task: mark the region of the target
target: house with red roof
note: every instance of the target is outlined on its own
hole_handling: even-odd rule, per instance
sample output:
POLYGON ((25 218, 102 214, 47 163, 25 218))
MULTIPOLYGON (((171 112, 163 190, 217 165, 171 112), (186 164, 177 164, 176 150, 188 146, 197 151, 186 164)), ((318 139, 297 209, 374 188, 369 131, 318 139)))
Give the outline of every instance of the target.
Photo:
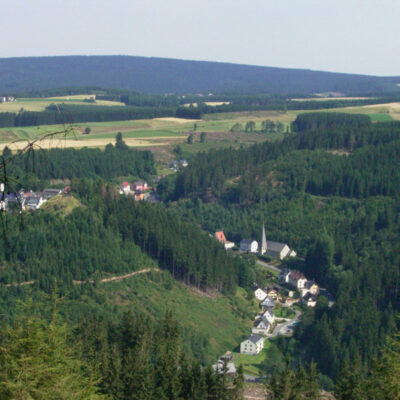
POLYGON ((122 182, 120 186, 120 194, 123 194, 128 195, 131 191, 131 187, 129 182, 122 182))
POLYGON ((214 236, 218 241, 224 245, 225 249, 229 249, 234 247, 236 245, 232 242, 228 241, 227 240, 223 231, 218 231, 216 232, 215 232, 214 236))

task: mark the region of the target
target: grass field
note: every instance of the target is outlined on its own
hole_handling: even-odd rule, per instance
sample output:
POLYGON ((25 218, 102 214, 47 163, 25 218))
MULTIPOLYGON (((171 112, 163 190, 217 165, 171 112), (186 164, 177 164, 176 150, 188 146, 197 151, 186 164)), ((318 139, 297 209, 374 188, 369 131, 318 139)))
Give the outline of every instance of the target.
MULTIPOLYGON (((64 140, 53 140, 41 144, 44 148, 59 147, 96 147, 103 148, 109 143, 114 143, 116 134, 120 131, 129 146, 147 148, 155 152, 156 158, 165 161, 174 157, 172 150, 177 144, 181 145, 186 158, 199 151, 206 151, 212 148, 237 147, 242 144, 247 145, 268 140, 274 140, 282 138, 283 134, 270 134, 239 132, 229 132, 233 125, 239 123, 244 127, 248 121, 256 122, 256 130, 260 130, 262 121, 269 119, 275 122, 281 121, 286 128, 296 118, 299 113, 312 112, 316 111, 291 110, 286 112, 282 111, 260 111, 206 114, 202 120, 193 120, 173 118, 159 118, 143 120, 121 121, 94 123, 82 123, 62 126, 22 127, 0 129, 0 149, 10 142, 22 140, 33 140, 47 133, 61 130, 66 127, 74 129, 64 140), (187 144, 187 138, 189 134, 194 134, 194 141, 192 145, 187 144), (200 143, 200 136, 201 132, 206 132, 206 143, 200 143), (88 136, 83 133, 88 126, 91 131, 88 136)), ((374 122, 400 120, 400 103, 390 103, 385 104, 322 110, 318 112, 336 112, 357 113, 369 115, 374 122)), ((20 99, 30 106, 41 108, 55 101, 81 102, 90 95, 75 96, 41 99, 20 99)), ((21 105, 18 101, 10 103, 0 103, 0 110, 4 107, 15 107, 19 109, 21 105)), ((11 147, 15 149, 22 147, 27 144, 22 142, 11 147)))
POLYGON ((117 283, 111 283, 98 287, 100 297, 102 297, 110 310, 116 307, 121 311, 132 309, 138 310, 153 320, 162 318, 167 310, 171 310, 181 325, 183 330, 189 337, 194 333, 199 334, 204 337, 208 362, 215 362, 217 358, 228 350, 235 348, 247 331, 250 323, 250 318, 243 318, 243 310, 247 310, 247 314, 251 315, 251 304, 243 298, 240 292, 231 300, 221 295, 205 294, 185 286, 181 283, 174 280, 169 273, 155 273, 151 276, 147 275, 139 275, 117 283))
POLYGON ((242 365, 245 373, 253 376, 257 376, 257 377, 262 375, 260 368, 261 363, 265 360, 267 355, 265 350, 271 345, 271 341, 265 340, 264 345, 264 349, 257 355, 251 355, 241 354, 237 352, 233 353, 233 359, 236 366, 242 365))
POLYGON ((53 103, 64 103, 81 105, 85 105, 90 104, 90 105, 109 106, 125 106, 124 103, 110 101, 98 100, 94 103, 87 103, 83 101, 94 97, 94 95, 75 95, 73 96, 52 97, 46 98, 17 98, 15 102, 10 102, 0 103, 0 112, 18 113, 22 107, 26 111, 35 111, 37 112, 44 111, 46 107, 53 103))

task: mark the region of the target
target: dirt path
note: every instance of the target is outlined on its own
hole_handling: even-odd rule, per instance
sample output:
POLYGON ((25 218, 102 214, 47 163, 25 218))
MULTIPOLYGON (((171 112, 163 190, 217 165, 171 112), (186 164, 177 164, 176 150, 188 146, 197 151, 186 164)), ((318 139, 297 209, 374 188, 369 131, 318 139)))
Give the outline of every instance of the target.
MULTIPOLYGON (((98 281, 100 283, 106 283, 120 281, 131 277, 136 275, 150 272, 154 271, 155 272, 160 272, 160 269, 148 268, 144 269, 125 274, 125 275, 109 277, 110 278, 105 278, 98 281)), ((18 286, 32 285, 36 282, 33 280, 29 281, 27 281, 19 283, 10 283, 3 286, 7 287, 18 286)), ((79 285, 87 283, 95 283, 95 280, 84 281, 74 280, 71 282, 75 285, 79 285)))
MULTIPOLYGON (((101 283, 105 283, 119 281, 129 278, 138 274, 141 274, 151 272, 151 271, 160 272, 160 271, 161 270, 148 268, 149 269, 145 269, 137 271, 120 276, 114 276, 109 278, 105 278, 98 281, 101 283)), ((73 280, 72 283, 78 285, 88 283, 92 283, 96 282, 94 280, 84 281, 73 280)))

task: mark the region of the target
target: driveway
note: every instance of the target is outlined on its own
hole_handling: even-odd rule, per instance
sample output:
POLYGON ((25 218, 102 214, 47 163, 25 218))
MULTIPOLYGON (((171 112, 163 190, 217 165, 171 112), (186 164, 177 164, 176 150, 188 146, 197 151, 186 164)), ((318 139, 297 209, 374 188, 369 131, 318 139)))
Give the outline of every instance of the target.
POLYGON ((269 336, 268 334, 268 338, 272 338, 277 336, 279 335, 290 336, 293 332, 294 327, 302 314, 299 310, 294 310, 296 314, 294 318, 289 321, 285 322, 281 324, 277 324, 273 331, 269 336))

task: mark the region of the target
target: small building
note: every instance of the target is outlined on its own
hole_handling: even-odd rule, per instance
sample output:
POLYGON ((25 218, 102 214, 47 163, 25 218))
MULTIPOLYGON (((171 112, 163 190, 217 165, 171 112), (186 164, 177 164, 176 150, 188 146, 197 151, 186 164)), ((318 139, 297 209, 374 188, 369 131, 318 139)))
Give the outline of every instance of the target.
POLYGON ((281 272, 278 279, 280 283, 289 283, 289 278, 291 271, 288 269, 286 268, 281 271, 281 272))
POLYGON ((265 317, 263 317, 255 321, 254 325, 252 328, 252 332, 253 334, 262 335, 267 335, 269 332, 271 328, 271 325, 265 317))
POLYGON ((46 200, 41 196, 29 196, 26 201, 25 208, 27 208, 29 210, 34 211, 40 208, 45 201, 46 203, 46 200))
POLYGON ((263 289, 259 288, 257 288, 254 292, 255 296, 259 301, 263 301, 267 296, 267 294, 263 289))
POLYGON ((128 195, 131 191, 131 187, 129 182, 122 182, 120 186, 120 194, 123 194, 128 195))
POLYGON ((302 300, 304 304, 305 304, 309 307, 315 307, 317 304, 317 296, 313 294, 309 293, 307 293, 303 298, 302 300))
POLYGON ((236 368, 234 363, 232 362, 226 362, 220 359, 216 364, 212 365, 213 370, 218 373, 221 374, 225 373, 224 372, 228 375, 232 375, 236 374, 236 368))
POLYGON ((319 287, 314 281, 310 281, 308 279, 305 283, 303 288, 299 289, 300 291, 301 297, 303 297, 308 293, 310 293, 314 295, 318 295, 319 293, 319 287))
POLYGON ((304 288, 304 286, 307 281, 306 277, 299 271, 295 270, 293 270, 290 272, 288 284, 298 289, 304 288))
POLYGON ((276 300, 278 298, 278 294, 279 294, 278 290, 274 288, 267 288, 266 291, 267 294, 271 299, 276 300))
POLYGON ((258 249, 258 242, 254 240, 250 239, 243 239, 240 243, 240 249, 242 252, 246 252, 257 253, 258 249))
POLYGON ((296 304, 300 302, 300 299, 298 298, 286 298, 283 304, 284 306, 289 307, 294 306, 292 305, 296 304))
POLYGON ((252 334, 252 335, 242 342, 241 341, 240 348, 240 353, 245 354, 249 354, 256 355, 260 353, 264 346, 264 338, 261 336, 257 334, 252 334))
POLYGON ((149 189, 147 182, 143 180, 141 180, 133 183, 133 190, 136 191, 144 191, 149 189))
POLYGON ((62 192, 62 190, 60 189, 44 189, 43 193, 43 197, 46 201, 47 200, 61 194, 62 192))
POLYGON ((263 311, 272 310, 276 305, 275 301, 271 299, 271 298, 267 296, 260 304, 263 310, 263 311))
POLYGON ((263 315, 262 318, 266 319, 268 322, 268 323, 272 325, 275 321, 275 315, 272 309, 268 309, 263 315))
POLYGON ((231 351, 225 351, 227 352, 218 359, 222 361, 228 362, 232 360, 233 356, 231 351))
POLYGON ((229 249, 233 248, 236 245, 232 242, 228 241, 227 240, 223 231, 216 231, 214 235, 215 239, 216 239, 222 244, 223 244, 226 250, 229 249))

